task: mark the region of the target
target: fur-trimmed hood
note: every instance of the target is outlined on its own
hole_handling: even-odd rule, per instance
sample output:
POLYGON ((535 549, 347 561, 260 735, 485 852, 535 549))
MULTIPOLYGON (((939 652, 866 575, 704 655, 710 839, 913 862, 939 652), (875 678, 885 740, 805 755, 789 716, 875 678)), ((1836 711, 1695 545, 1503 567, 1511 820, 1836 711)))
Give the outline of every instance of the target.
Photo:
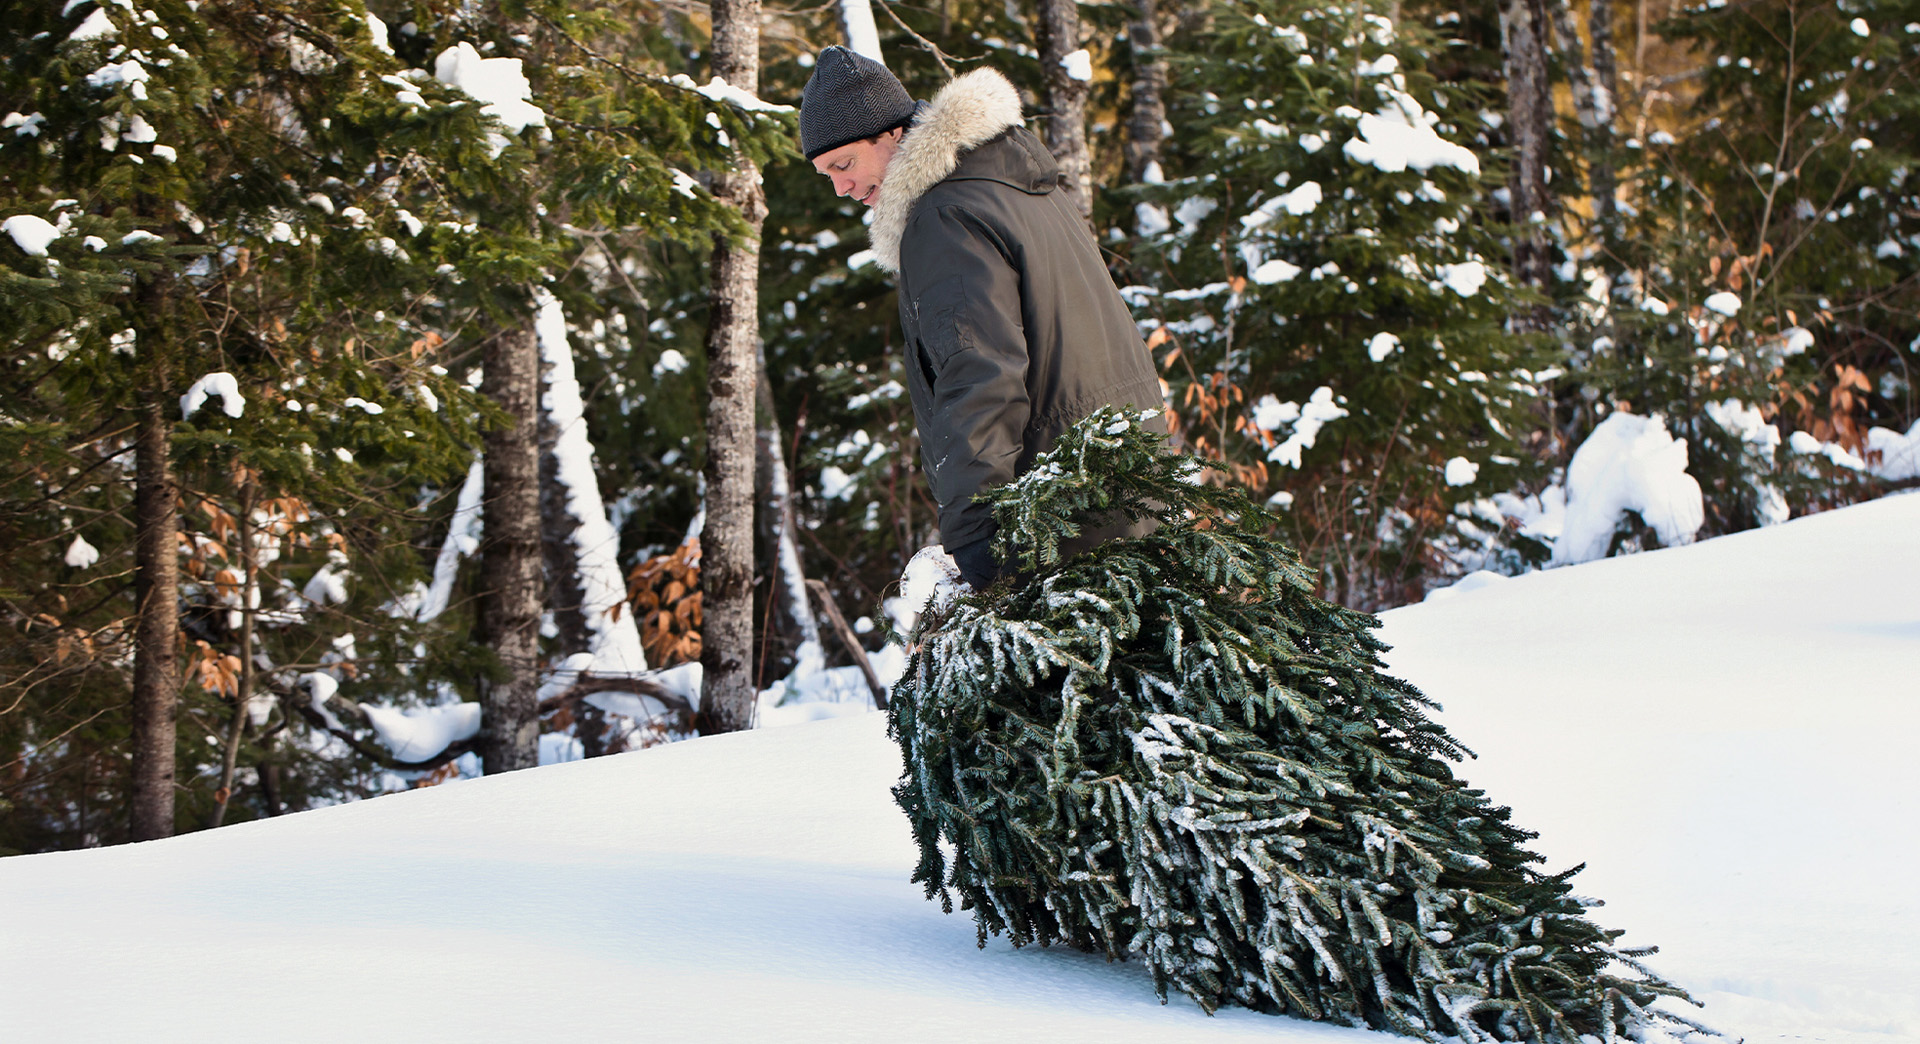
POLYGON ((926 191, 952 174, 961 155, 1022 123, 1019 93, 1001 73, 988 67, 959 75, 942 88, 917 117, 886 169, 870 232, 877 262, 890 273, 898 273, 902 238, 912 207, 926 191))

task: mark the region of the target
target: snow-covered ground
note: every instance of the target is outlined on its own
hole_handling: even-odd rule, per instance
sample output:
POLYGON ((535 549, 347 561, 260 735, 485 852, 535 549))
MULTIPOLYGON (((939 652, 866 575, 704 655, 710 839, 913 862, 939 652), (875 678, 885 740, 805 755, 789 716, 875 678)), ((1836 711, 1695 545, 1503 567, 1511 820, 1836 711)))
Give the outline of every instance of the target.
MULTIPOLYGON (((888 792, 899 763, 877 714, 690 742, 425 790, 150 844, 0 860, 0 1034, 17 1041, 954 1041, 1163 1042, 1285 1039, 1380 1044, 1396 1038, 1232 1010, 1210 1019, 1183 998, 1159 1006, 1141 969, 1062 950, 975 948, 971 918, 944 914, 907 881, 915 852, 888 792)), ((1920 1042, 1920 757, 1920 496, 1906 495, 1707 543, 1494 582, 1387 614, 1392 666, 1446 705, 1442 720, 1481 757, 1463 772, 1517 812, 1555 868, 1585 859, 1579 891, 1609 900, 1598 918, 1664 950, 1653 964, 1709 1002, 1703 1019, 1752 1041, 1920 1042)))

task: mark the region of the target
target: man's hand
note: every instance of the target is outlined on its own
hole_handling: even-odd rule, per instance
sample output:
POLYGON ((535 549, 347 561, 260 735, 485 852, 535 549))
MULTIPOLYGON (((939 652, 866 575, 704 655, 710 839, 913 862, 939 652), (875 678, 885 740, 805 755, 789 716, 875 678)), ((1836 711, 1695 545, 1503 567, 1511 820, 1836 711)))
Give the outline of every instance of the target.
POLYGON ((976 592, 984 592, 999 575, 999 566, 991 551, 991 535, 958 548, 948 550, 959 569, 962 577, 976 592))

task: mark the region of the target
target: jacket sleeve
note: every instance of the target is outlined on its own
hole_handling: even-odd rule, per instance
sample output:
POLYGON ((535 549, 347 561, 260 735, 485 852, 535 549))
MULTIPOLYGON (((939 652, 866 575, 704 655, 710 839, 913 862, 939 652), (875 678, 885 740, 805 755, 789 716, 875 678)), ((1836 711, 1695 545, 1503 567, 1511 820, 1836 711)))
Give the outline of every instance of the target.
POLYGON ((972 502, 979 492, 1014 479, 1031 413, 1026 381, 1030 354, 1022 321, 1021 280, 1005 238, 977 216, 956 206, 937 206, 918 214, 903 237, 901 267, 903 288, 914 295, 911 305, 918 334, 911 346, 930 386, 930 404, 920 433, 932 491, 939 505, 942 543, 951 549, 990 537, 995 527, 989 508, 972 502))

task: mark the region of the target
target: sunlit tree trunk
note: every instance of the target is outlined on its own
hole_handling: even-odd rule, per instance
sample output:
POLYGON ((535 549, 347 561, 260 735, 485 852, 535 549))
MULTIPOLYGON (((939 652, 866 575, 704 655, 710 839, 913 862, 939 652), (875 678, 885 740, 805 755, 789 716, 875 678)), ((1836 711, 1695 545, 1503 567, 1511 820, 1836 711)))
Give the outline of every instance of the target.
POLYGON ((1137 183, 1145 180, 1149 170, 1160 162, 1166 117, 1164 95, 1167 83, 1167 65, 1161 54, 1155 0, 1134 0, 1135 17, 1129 24, 1128 34, 1132 57, 1132 110, 1125 149, 1130 179, 1137 183))
POLYGON ((1615 197, 1617 179, 1613 159, 1613 124, 1617 115, 1618 79, 1613 33, 1614 9, 1612 0, 1590 0, 1589 21, 1596 115, 1595 140, 1590 144, 1591 156, 1590 185, 1595 204, 1595 216, 1603 235, 1610 241, 1614 233, 1613 223, 1617 208, 1615 197))
POLYGON ((180 682, 178 647, 180 641, 178 488, 171 468, 169 438, 172 424, 165 418, 164 370, 158 365, 138 407, 135 459, 136 505, 135 591, 136 604, 135 655, 132 701, 132 781, 129 805, 131 836, 136 841, 170 837, 174 831, 176 708, 180 682))
MULTIPOLYGON (((758 330, 757 284, 760 228, 767 212, 758 169, 744 153, 736 152, 734 167, 715 175, 714 195, 737 209, 750 231, 736 242, 716 235, 711 271, 709 330, 707 337, 709 397, 706 431, 707 520, 702 538, 701 578, 702 594, 703 732, 726 732, 750 727, 753 704, 753 511, 755 440, 754 425, 758 330)), ((760 3, 756 0, 716 0, 711 5, 713 29, 712 58, 714 73, 736 88, 757 94, 760 3)))
POLYGON ((483 676, 478 687, 483 719, 479 747, 486 775, 535 766, 538 761, 538 715, 539 629, 543 595, 538 412, 539 360, 537 338, 526 322, 497 334, 486 345, 481 393, 507 414, 507 423, 489 430, 484 437, 483 537, 480 550, 482 588, 478 602, 480 640, 496 655, 501 674, 483 676))
POLYGON ((1090 82, 1076 77, 1063 60, 1081 47, 1079 20, 1075 0, 1038 0, 1037 31, 1045 94, 1044 103, 1048 111, 1044 124, 1046 142, 1059 167, 1083 217, 1091 220, 1093 190, 1085 111, 1090 82))
MULTIPOLYGON (((1513 169, 1509 180, 1510 210, 1514 224, 1513 269, 1518 282, 1544 292, 1551 278, 1550 253, 1546 222, 1554 208, 1546 186, 1546 166, 1551 137, 1553 114, 1546 48, 1550 29, 1543 0, 1503 0, 1500 19, 1509 101, 1508 125, 1513 147, 1513 169)), ((1526 329, 1541 330, 1548 320, 1543 307, 1517 317, 1515 323, 1526 329)))

